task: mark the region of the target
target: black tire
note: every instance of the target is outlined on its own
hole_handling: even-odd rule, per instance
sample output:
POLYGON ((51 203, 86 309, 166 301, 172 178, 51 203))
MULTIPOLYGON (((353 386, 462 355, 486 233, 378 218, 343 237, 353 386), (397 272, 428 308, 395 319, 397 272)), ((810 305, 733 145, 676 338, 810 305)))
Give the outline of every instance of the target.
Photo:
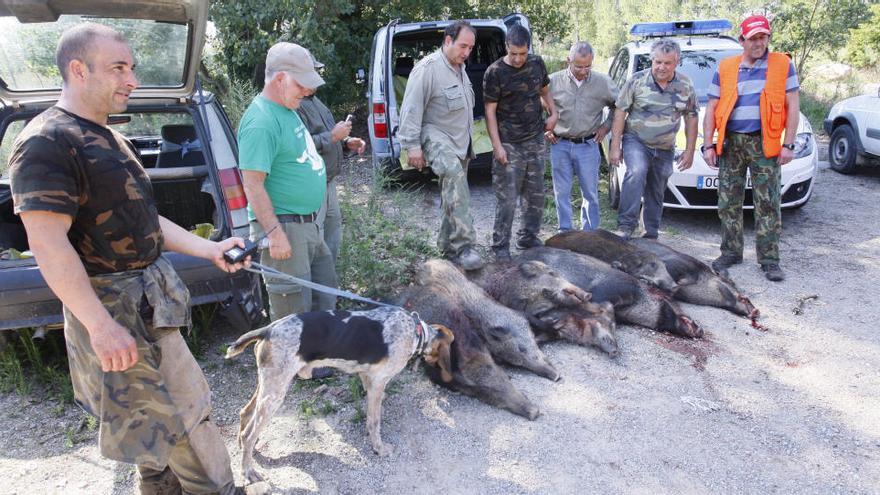
POLYGON ((608 170, 608 195, 610 207, 614 210, 619 209, 620 197, 620 186, 617 175, 617 167, 611 166, 609 163, 608 170))
POLYGON ((837 172, 844 174, 850 174, 856 171, 857 138, 851 126, 844 124, 836 128, 832 133, 829 148, 829 157, 830 167, 837 172))

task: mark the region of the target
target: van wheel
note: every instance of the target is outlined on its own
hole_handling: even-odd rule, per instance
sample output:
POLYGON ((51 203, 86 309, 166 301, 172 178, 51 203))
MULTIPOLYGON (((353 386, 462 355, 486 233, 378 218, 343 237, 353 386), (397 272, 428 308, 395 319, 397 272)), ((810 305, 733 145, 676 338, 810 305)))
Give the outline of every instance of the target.
POLYGON ((617 167, 608 165, 608 195, 610 206, 613 210, 617 210, 620 202, 620 186, 617 175, 617 167))
POLYGON ((851 126, 845 124, 838 127, 833 131, 829 147, 829 157, 830 167, 837 172, 844 174, 850 174, 856 171, 856 137, 851 126))

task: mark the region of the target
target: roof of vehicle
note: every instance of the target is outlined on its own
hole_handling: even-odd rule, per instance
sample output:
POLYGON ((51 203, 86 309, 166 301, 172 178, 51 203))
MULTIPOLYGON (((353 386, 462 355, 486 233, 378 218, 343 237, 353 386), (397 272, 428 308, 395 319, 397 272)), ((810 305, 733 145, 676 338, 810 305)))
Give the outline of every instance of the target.
MULTIPOLYGON (((444 28, 455 21, 450 20, 443 21, 433 21, 425 22, 405 23, 397 24, 394 29, 401 30, 428 29, 431 28, 444 28)), ((476 27, 496 26, 499 27, 505 26, 503 20, 499 19, 468 19, 467 21, 472 25, 476 27)))
POLYGON ((725 36, 671 36, 669 37, 660 37, 644 40, 630 41, 625 46, 636 54, 648 54, 653 43, 656 39, 669 39, 678 42, 682 51, 715 50, 728 50, 742 47, 738 41, 733 38, 725 36))
MULTIPOLYGON (((488 19, 464 19, 476 28, 493 27, 504 29, 512 23, 518 23, 531 30, 530 23, 527 16, 518 12, 512 12, 500 18, 488 19)), ((424 29, 429 29, 444 28, 458 20, 433 20, 428 21, 405 23, 399 23, 395 25, 395 32, 414 31, 424 29)), ((379 29, 380 32, 388 27, 387 25, 379 29)))
POLYGON ((61 77, 54 65, 54 46, 64 29, 87 20, 109 24, 125 34, 141 33, 144 43, 155 47, 156 39, 148 37, 155 32, 166 36, 160 48, 168 53, 168 60, 139 56, 133 38, 128 36, 139 70, 140 87, 135 90, 134 97, 183 97, 192 94, 204 44, 209 4, 209 0, 44 0, 29 2, 14 0, 0 0, 0 41, 0 56, 0 98, 8 102, 36 101, 59 98, 61 77), (14 43, 9 40, 26 35, 29 42, 14 43), (162 75, 150 78, 153 73, 162 75))

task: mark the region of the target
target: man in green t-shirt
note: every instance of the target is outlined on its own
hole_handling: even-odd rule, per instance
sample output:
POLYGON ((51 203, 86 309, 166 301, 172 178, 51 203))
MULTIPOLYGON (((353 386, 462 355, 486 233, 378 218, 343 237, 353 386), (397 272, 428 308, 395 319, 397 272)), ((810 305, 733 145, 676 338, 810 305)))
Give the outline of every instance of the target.
MULTIPOLYGON (((326 175, 324 163, 308 131, 296 111, 302 99, 325 82, 315 70, 311 54, 304 48, 293 43, 281 42, 272 46, 267 53, 264 89, 254 99, 242 117, 238 130, 239 160, 248 206, 252 237, 269 231, 269 247, 261 249, 260 258, 265 265, 297 277, 336 288, 337 280, 332 256, 323 238, 322 227, 316 220, 326 192, 326 175)), ((291 314, 316 310, 335 309, 335 296, 306 288, 294 283, 264 276, 270 303, 270 316, 273 321, 291 314)))

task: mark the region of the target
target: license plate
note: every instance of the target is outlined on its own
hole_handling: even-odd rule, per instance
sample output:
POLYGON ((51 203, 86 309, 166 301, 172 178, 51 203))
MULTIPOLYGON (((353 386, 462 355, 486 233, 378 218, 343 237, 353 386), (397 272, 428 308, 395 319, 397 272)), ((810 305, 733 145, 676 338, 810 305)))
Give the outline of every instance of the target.
MULTIPOLYGON (((697 189, 718 189, 719 185, 719 180, 718 176, 698 176, 696 185, 697 189)), ((750 174, 747 178, 746 188, 750 188, 752 187, 750 174)))

